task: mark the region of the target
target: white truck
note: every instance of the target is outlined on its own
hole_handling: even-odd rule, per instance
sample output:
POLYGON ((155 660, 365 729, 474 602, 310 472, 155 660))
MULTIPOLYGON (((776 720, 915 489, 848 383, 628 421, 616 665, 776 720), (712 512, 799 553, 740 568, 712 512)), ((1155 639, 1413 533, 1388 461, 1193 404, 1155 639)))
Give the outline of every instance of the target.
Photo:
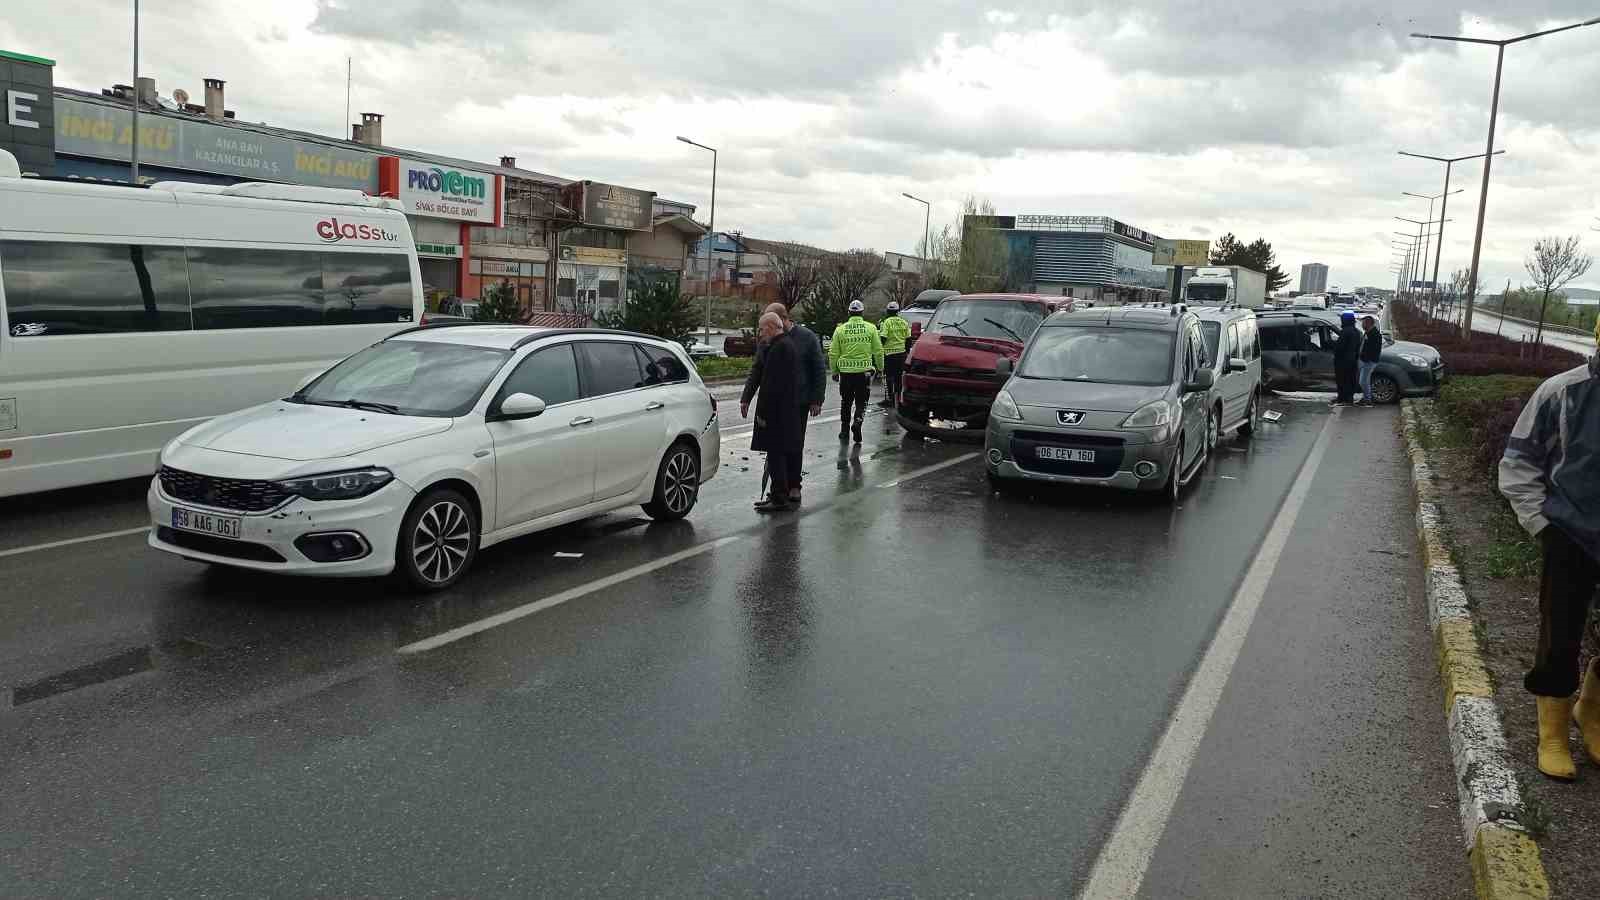
POLYGON ((1201 306, 1219 306, 1231 304, 1253 309, 1263 308, 1266 300, 1266 274, 1238 266, 1204 266, 1197 268, 1185 284, 1184 299, 1187 304, 1201 306))

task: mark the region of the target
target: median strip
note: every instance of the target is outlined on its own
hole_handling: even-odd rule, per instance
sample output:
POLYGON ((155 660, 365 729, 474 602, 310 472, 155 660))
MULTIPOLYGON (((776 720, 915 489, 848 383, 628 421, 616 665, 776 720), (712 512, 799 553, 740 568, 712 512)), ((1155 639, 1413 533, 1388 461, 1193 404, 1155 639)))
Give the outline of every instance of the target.
POLYGON ((1494 702, 1490 677, 1460 574, 1444 539, 1433 471, 1420 438, 1416 401, 1404 400, 1402 406, 1402 433, 1410 457, 1418 536, 1424 552, 1429 622, 1435 641, 1457 781, 1462 829, 1479 898, 1530 900, 1549 897, 1550 891, 1538 848, 1521 822, 1525 807, 1507 748, 1501 716, 1494 702))

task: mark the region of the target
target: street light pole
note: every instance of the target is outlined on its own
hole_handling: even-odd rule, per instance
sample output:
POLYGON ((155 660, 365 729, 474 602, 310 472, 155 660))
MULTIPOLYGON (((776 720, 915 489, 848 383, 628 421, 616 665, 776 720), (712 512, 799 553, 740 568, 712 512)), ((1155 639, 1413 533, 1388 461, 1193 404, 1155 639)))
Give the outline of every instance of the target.
POLYGON ((715 213, 717 166, 717 150, 683 136, 676 136, 678 141, 711 151, 713 158, 713 169, 711 187, 711 200, 708 233, 706 237, 705 266, 706 290, 703 341, 709 347, 711 319, 712 250, 715 238, 715 213))
POLYGON ((1583 27, 1600 24, 1600 16, 1579 23, 1500 40, 1412 33, 1411 37, 1416 38, 1496 46, 1497 60, 1492 94, 1491 109, 1484 161, 1480 197, 1462 326, 1462 340, 1469 343, 1478 280, 1482 238, 1485 223, 1487 195, 1494 151, 1494 140, 1503 67, 1504 51, 1507 46, 1535 38, 1583 27))
MULTIPOLYGON (((1453 163, 1472 159, 1483 158, 1487 154, 1475 154, 1449 158, 1413 153, 1405 151, 1398 151, 1399 155, 1442 162, 1446 165, 1443 200, 1440 212, 1442 221, 1447 214, 1448 195, 1461 192, 1461 188, 1453 192, 1449 188, 1453 163)), ((1440 261, 1442 253, 1442 236, 1444 229, 1441 221, 1439 239, 1436 243, 1435 257, 1433 265, 1433 280, 1437 294, 1439 281, 1440 261)), ((1498 150, 1489 155, 1502 155, 1505 150, 1498 150)))
POLYGON ((139 182, 139 77, 139 0, 134 0, 133 7, 133 64, 132 125, 130 158, 131 166, 131 183, 136 186, 139 182))
POLYGON ((917 202, 922 203, 925 207, 925 237, 922 258, 922 274, 925 280, 930 276, 928 264, 931 247, 931 203, 908 193, 903 192, 902 196, 917 202))

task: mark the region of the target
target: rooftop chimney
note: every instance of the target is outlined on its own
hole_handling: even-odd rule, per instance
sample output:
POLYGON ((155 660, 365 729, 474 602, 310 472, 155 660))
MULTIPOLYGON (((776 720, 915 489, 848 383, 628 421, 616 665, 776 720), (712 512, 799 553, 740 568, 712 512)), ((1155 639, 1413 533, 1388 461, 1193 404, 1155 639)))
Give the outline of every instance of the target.
POLYGON ((363 126, 359 123, 352 123, 350 127, 351 131, 350 139, 355 142, 360 143, 364 143, 363 138, 363 126))
POLYGON ((500 159, 501 166, 507 168, 516 168, 516 158, 513 156, 502 156, 500 159))
POLYGON ((141 76, 136 79, 138 97, 141 104, 153 106, 157 104, 157 98, 156 83, 154 78, 141 76))
POLYGON ((210 77, 204 79, 205 97, 205 113, 208 118, 215 120, 220 120, 224 118, 224 80, 210 77))
POLYGON ((382 146, 382 114, 363 112, 362 116, 360 141, 370 146, 382 146))

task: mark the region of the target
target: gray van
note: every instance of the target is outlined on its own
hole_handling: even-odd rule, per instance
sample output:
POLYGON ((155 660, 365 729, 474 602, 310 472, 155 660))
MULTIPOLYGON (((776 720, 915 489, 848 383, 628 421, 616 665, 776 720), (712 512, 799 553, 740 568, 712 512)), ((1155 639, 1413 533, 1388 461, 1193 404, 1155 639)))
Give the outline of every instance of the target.
POLYGON ((1246 307, 1192 307, 1200 322, 1207 355, 1207 366, 1213 370, 1215 381, 1209 399, 1212 409, 1212 427, 1210 443, 1213 447, 1233 431, 1244 436, 1253 435, 1258 421, 1262 368, 1259 332, 1255 311, 1246 307))
POLYGON ((1209 459, 1215 373, 1208 367, 1200 317, 1179 307, 1117 307, 1058 313, 1041 323, 1015 367, 1004 357, 997 362, 996 373, 1010 377, 992 405, 986 433, 987 475, 997 489, 1019 481, 1105 486, 1140 491, 1162 491, 1173 502, 1209 459))

